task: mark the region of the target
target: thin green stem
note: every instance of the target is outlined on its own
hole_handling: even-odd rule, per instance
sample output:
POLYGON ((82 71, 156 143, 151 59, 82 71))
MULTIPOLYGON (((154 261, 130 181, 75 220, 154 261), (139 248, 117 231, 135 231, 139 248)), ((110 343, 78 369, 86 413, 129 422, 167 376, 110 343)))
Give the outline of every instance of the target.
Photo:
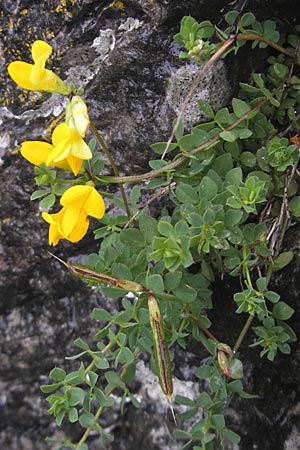
MULTIPOLYGON (((145 181, 156 177, 160 175, 162 176, 178 167, 188 159, 190 155, 195 155, 200 152, 206 150, 210 147, 217 143, 221 138, 219 133, 208 141, 196 148, 190 151, 188 155, 178 155, 173 161, 158 169, 155 169, 143 174, 137 175, 119 177, 109 176, 104 176, 98 177, 99 180, 108 182, 113 183, 129 183, 145 181)), ((232 124, 226 128, 226 131, 230 131, 236 127, 264 105, 270 100, 268 98, 264 98, 253 108, 238 119, 232 124)), ((272 93, 273 96, 281 89, 282 85, 281 83, 272 93)))
MULTIPOLYGON (((111 154, 102 137, 96 128, 93 122, 90 122, 90 127, 95 137, 103 150, 109 161, 114 173, 116 177, 119 177, 119 171, 111 154)), ((129 219, 131 218, 131 214, 127 199, 124 188, 121 181, 120 183, 119 181, 119 187, 120 191, 124 204, 128 218, 129 219)))
POLYGON ((241 331, 235 344, 233 348, 233 352, 236 353, 238 350, 246 335, 251 325, 254 318, 254 316, 249 315, 249 316, 244 326, 241 331))
MULTIPOLYGON (((85 442, 89 435, 92 430, 91 426, 90 428, 89 426, 84 433, 81 438, 76 445, 76 449, 77 448, 82 444, 85 442)), ((103 408, 103 406, 100 406, 97 410, 95 415, 94 422, 96 423, 100 416, 102 412, 103 408)), ((104 395, 107 399, 118 386, 113 386, 104 394, 104 395)), ((127 367, 124 367, 121 372, 120 376, 120 380, 122 380, 126 374, 127 370, 127 367)))

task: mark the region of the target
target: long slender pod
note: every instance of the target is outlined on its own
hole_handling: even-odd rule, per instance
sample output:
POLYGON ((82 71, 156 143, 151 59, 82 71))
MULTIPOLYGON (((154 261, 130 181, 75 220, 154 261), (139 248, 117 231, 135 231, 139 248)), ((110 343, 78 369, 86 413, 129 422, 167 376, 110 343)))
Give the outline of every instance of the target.
POLYGON ((166 396, 169 402, 174 421, 177 424, 171 398, 173 393, 173 384, 171 366, 170 358, 163 328, 163 323, 157 300, 150 292, 149 294, 148 301, 148 305, 150 316, 150 322, 153 334, 154 356, 160 384, 163 392, 166 396))

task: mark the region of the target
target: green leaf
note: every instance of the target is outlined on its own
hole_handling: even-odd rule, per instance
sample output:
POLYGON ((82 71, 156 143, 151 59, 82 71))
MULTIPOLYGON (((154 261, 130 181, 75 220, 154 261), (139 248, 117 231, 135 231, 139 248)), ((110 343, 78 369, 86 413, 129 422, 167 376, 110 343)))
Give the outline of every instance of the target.
POLYGON ((96 399, 99 404, 99 406, 105 406, 107 399, 105 395, 102 390, 101 390, 97 387, 95 387, 94 390, 95 395, 96 399))
POLYGON ((149 323, 149 310, 145 308, 139 308, 138 311, 138 315, 137 313, 138 320, 141 324, 145 324, 149 323))
POLYGON ((285 251, 287 252, 283 252, 274 260, 274 264, 273 269, 275 271, 280 270, 285 267, 293 260, 294 254, 292 251, 285 251))
POLYGON ((256 285, 259 292, 263 293, 265 290, 267 285, 267 281, 265 277, 261 277, 256 280, 256 285))
POLYGON ((202 365, 202 366, 196 369, 195 374, 198 378, 205 379, 207 379, 211 377, 213 373, 213 368, 212 366, 202 365))
POLYGON ((250 168, 254 167, 256 164, 256 156, 252 153, 248 151, 244 151, 246 152, 242 152, 240 156, 240 161, 243 166, 250 168))
POLYGON ((243 378, 243 366, 242 362, 238 359, 233 359, 229 361, 229 367, 230 375, 232 379, 239 379, 243 378))
POLYGON ((126 228, 128 229, 123 229, 121 233, 120 234, 120 238, 123 243, 130 247, 137 248, 143 248, 144 246, 144 237, 140 230, 139 230, 135 228, 126 228))
POLYGON ((192 134, 186 134, 188 135, 184 135, 183 137, 179 139, 178 143, 181 149, 186 152, 191 150, 195 148, 194 137, 192 134))
POLYGON ((230 121, 230 114, 228 108, 223 108, 219 110, 218 110, 215 116, 215 121, 223 125, 227 125, 230 121))
POLYGON ((89 371, 88 373, 88 377, 92 386, 94 387, 98 379, 98 374, 92 371, 89 371))
POLYGON ((206 199, 210 200, 215 197, 218 191, 218 188, 216 184, 210 177, 206 176, 201 180, 201 182, 199 186, 199 194, 201 198, 205 197, 206 199))
POLYGON ((233 98, 232 103, 234 113, 238 119, 239 118, 241 117, 245 114, 251 110, 251 107, 245 102, 239 99, 235 98, 233 98))
POLYGON ((77 421, 78 419, 78 412, 76 408, 73 407, 69 409, 68 414, 68 418, 71 423, 73 423, 77 421))
POLYGON ((88 350, 89 348, 88 344, 81 339, 82 338, 78 338, 74 341, 74 345, 75 345, 80 348, 84 350, 88 350))
POLYGON ((240 25, 244 27, 248 27, 254 23, 256 19, 253 13, 248 12, 244 14, 243 13, 241 20, 240 25))
POLYGON ((70 384, 77 385, 82 383, 83 379, 79 371, 74 371, 67 374, 64 381, 68 384, 70 384))
POLYGON ((64 417, 66 413, 66 411, 65 410, 61 410, 57 415, 55 419, 56 424, 60 427, 62 423, 64 417))
POLYGON ((173 431, 173 435, 175 439, 184 440, 184 441, 189 440, 191 439, 191 435, 183 430, 176 429, 173 431))
POLYGON ((99 321, 111 321, 112 319, 112 317, 110 313, 106 310, 102 308, 94 308, 92 312, 92 318, 99 321))
POLYGON ((158 274, 152 274, 154 275, 149 275, 146 279, 146 287, 151 290, 155 292, 163 292, 164 290, 164 284, 162 276, 158 274))
POLYGON ((159 169, 167 165, 167 163, 166 161, 161 159, 156 159, 158 160, 149 160, 148 163, 150 167, 150 168, 154 170, 159 169))
POLYGON ((229 142, 233 142, 236 141, 237 137, 232 131, 224 131, 220 133, 220 137, 225 141, 229 142))
POLYGON ((132 280, 132 274, 128 267, 125 264, 121 263, 113 263, 111 267, 111 274, 117 277, 122 278, 126 280, 132 280))
POLYGON ((179 285, 182 278, 182 272, 178 272, 178 271, 176 272, 170 272, 165 275, 165 281, 164 279, 165 289, 167 290, 171 290, 175 289, 179 285))
POLYGON ((41 391, 46 394, 54 391, 61 386, 61 383, 56 383, 54 384, 46 385, 42 385, 40 388, 41 391))
POLYGON ((195 404, 195 402, 189 398, 184 396, 178 395, 176 395, 175 398, 175 403, 187 406, 189 406, 193 407, 195 404))
POLYGON ((34 200, 42 197, 48 194, 49 194, 50 191, 48 190, 43 189, 41 190, 37 190, 33 192, 30 198, 32 200, 34 200))
POLYGON ((130 194, 130 203, 132 207, 136 206, 137 203, 139 199, 140 195, 140 186, 136 185, 132 187, 130 194))
POLYGON ((242 181, 242 171, 240 167, 235 167, 237 168, 234 168, 227 173, 225 178, 227 182, 235 186, 239 186, 242 181))
POLYGON ((281 301, 277 303, 276 303, 273 308, 273 316, 277 319, 284 320, 288 320, 293 314, 295 312, 293 308, 292 308, 286 303, 282 301, 281 301))
POLYGON ((265 298, 266 298, 270 301, 274 303, 278 302, 279 298, 280 300, 280 295, 273 291, 268 291, 264 293, 265 298))
MULTIPOLYGON (((164 153, 167 143, 168 142, 160 142, 156 143, 151 145, 151 146, 155 153, 161 155, 164 153)), ((171 143, 169 146, 167 153, 168 153, 177 148, 178 146, 178 144, 176 143, 171 143)))
POLYGON ((205 392, 202 392, 197 400, 197 405, 199 408, 208 409, 213 405, 213 401, 209 395, 205 392))
POLYGON ((157 221, 152 217, 148 216, 144 215, 146 216, 141 216, 139 220, 139 227, 146 240, 146 242, 150 244, 157 233, 157 221))
POLYGON ((199 106, 202 111, 211 119, 213 119, 215 115, 213 110, 209 103, 201 99, 199 101, 199 106))
POLYGON ((197 296, 197 291, 193 288, 187 285, 181 285, 177 288, 173 289, 173 292, 176 297, 181 299, 188 303, 188 302, 192 302, 197 296))
POLYGON ((110 388, 119 386, 121 381, 119 376, 116 372, 112 371, 108 371, 105 373, 105 377, 107 381, 110 386, 110 388))
POLYGON ((167 237, 171 236, 174 234, 174 230, 172 225, 168 222, 163 220, 160 220, 158 224, 158 230, 161 235, 167 237))
POLYGON ((184 204, 190 204, 188 203, 194 204, 198 204, 200 200, 198 195, 195 189, 190 185, 181 183, 177 186, 176 191, 176 196, 178 200, 184 204))
POLYGON ((92 426, 94 422, 95 418, 93 414, 89 413, 84 413, 79 417, 79 421, 80 425, 84 428, 88 428, 92 426))
POLYGON ((56 198, 54 194, 52 193, 42 199, 40 203, 40 208, 44 210, 48 210, 54 205, 56 198))
POLYGON ((65 379, 66 375, 66 371, 60 368, 56 367, 52 369, 49 375, 50 375, 50 378, 55 381, 63 381, 65 379))
POLYGON ((300 196, 294 196, 289 202, 288 206, 291 213, 294 217, 300 217, 300 196))
POLYGON ((218 429, 223 429, 225 426, 225 420, 224 415, 220 414, 215 414, 211 416, 211 419, 212 425, 218 429))
POLYGON ((227 429, 226 429, 222 431, 222 435, 230 442, 234 443, 235 444, 239 444, 240 440, 241 440, 240 436, 231 430, 227 429))

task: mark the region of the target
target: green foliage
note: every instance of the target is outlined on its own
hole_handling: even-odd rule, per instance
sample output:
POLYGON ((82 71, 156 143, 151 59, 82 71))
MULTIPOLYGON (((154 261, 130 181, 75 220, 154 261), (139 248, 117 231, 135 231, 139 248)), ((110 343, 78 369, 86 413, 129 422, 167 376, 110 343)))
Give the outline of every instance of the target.
MULTIPOLYGON (((300 194, 298 186, 300 78, 292 73, 297 61, 293 55, 299 38, 291 35, 287 39, 290 48, 270 57, 264 73, 253 73, 250 80, 240 83, 240 93, 230 104, 216 111, 205 101, 199 100, 199 106, 208 118, 208 122, 197 125, 186 133, 179 119, 172 143, 159 142, 152 145, 154 152, 165 157, 148 162, 153 171, 132 177, 109 177, 104 174, 104 159, 93 138, 89 144, 93 157, 84 163, 84 169, 77 178, 64 177, 65 171, 50 169, 43 164, 35 169, 38 188, 32 195, 32 200, 39 199, 41 208, 48 210, 69 185, 92 183, 102 187, 111 182, 120 183, 128 181, 134 183, 128 198, 108 192, 102 192, 119 211, 113 215, 106 214, 94 232, 98 248, 88 256, 88 268, 66 264, 70 271, 86 279, 88 284, 114 299, 123 298, 117 313, 115 306, 109 311, 100 307, 93 310, 92 317, 100 326, 91 344, 78 337, 74 343, 81 351, 67 358, 78 367, 70 373, 55 367, 50 373, 51 384, 42 386, 57 424, 61 425, 62 421, 77 422, 84 430, 83 438, 76 444, 66 441, 61 448, 88 450, 86 439, 90 432, 99 433, 102 449, 113 437, 100 426, 99 416, 114 405, 113 392, 119 396, 122 410, 129 399, 136 408, 140 406, 131 389, 140 353, 153 355, 153 336, 155 345, 156 369, 164 392, 171 402, 170 379, 169 346, 178 345, 185 350, 193 338, 209 353, 209 361, 195 370, 196 377, 205 381, 209 389, 192 399, 182 396, 174 397, 179 409, 178 420, 194 419, 194 425, 189 432, 178 429, 174 430, 174 437, 183 441, 183 449, 206 450, 223 449, 225 440, 238 445, 240 437, 226 427, 224 412, 233 397, 249 398, 254 397, 243 390, 243 352, 237 356, 245 328, 236 343, 230 342, 235 352, 215 338, 209 312, 213 308, 211 285, 216 277, 240 277, 241 287, 233 296, 237 314, 244 318, 247 332, 254 320, 252 347, 260 346, 260 354, 272 362, 278 351, 288 355, 295 336, 287 322, 295 311, 270 287, 273 273, 288 265, 293 260, 293 250, 281 251, 282 242, 288 227, 300 218, 300 194), (151 216, 151 201, 168 195, 168 205, 151 216), (154 294, 162 314, 155 314, 147 303, 154 294)), ((251 12, 238 17, 238 11, 231 11, 225 15, 226 29, 222 31, 207 21, 199 23, 190 16, 182 18, 180 31, 173 39, 186 50, 180 53, 180 58, 191 58, 197 63, 204 63, 230 39, 233 24, 237 25, 236 40, 225 50, 237 53, 249 39, 253 48, 262 48, 285 40, 279 34, 273 21, 258 22, 251 12)), ((95 133, 98 143, 103 147, 102 138, 95 133)))

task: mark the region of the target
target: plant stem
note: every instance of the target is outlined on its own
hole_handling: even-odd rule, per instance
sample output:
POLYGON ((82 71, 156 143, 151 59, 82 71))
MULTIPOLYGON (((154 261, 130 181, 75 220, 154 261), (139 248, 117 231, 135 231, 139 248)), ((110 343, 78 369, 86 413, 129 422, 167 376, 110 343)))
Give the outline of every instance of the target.
MULTIPOLYGON (((102 176, 97 178, 102 181, 106 181, 112 183, 126 183, 139 182, 151 179, 160 175, 164 175, 168 172, 176 168, 188 159, 190 155, 194 155, 202 151, 206 150, 210 147, 218 142, 221 138, 219 133, 208 141, 196 148, 190 151, 189 155, 185 155, 177 156, 177 158, 161 168, 152 170, 146 173, 138 175, 133 175, 120 177, 116 176, 102 176)), ((238 119, 226 129, 227 132, 233 129, 258 110, 270 100, 267 98, 265 98, 261 101, 253 108, 238 119)), ((281 89, 282 85, 281 83, 272 93, 273 96, 281 89)))
POLYGON ((209 68, 211 66, 220 59, 223 54, 234 44, 235 40, 235 36, 230 36, 222 45, 211 58, 207 61, 203 67, 199 72, 195 80, 189 90, 181 106, 174 126, 170 136, 167 143, 166 147, 162 155, 161 159, 164 159, 165 155, 166 154, 171 143, 174 137, 184 111, 186 109, 187 105, 191 99, 200 81, 203 77, 209 68))
MULTIPOLYGON (((91 426, 90 428, 89 426, 84 433, 81 438, 76 445, 76 449, 77 448, 82 444, 85 442, 89 435, 92 430, 91 426)), ((103 406, 100 406, 97 410, 95 416, 94 420, 95 424, 96 422, 99 418, 102 412, 103 408, 103 406)), ((114 386, 110 389, 104 394, 107 399, 117 387, 118 386, 114 386)), ((124 367, 121 372, 120 376, 120 380, 122 380, 126 374, 127 370, 127 367, 124 367)))
POLYGON ((272 41, 263 36, 258 35, 249 33, 245 33, 241 34, 237 34, 236 39, 240 41, 242 40, 255 41, 260 41, 266 43, 268 46, 272 47, 282 53, 296 60, 296 54, 291 52, 283 47, 272 41))
MULTIPOLYGON (((109 150, 100 134, 96 128, 93 122, 91 120, 90 125, 90 127, 92 131, 98 142, 102 148, 109 161, 114 173, 116 177, 119 177, 119 172, 114 160, 109 150)), ((119 181, 119 187, 120 191, 124 204, 128 218, 129 219, 131 218, 131 214, 127 199, 124 188, 121 181, 120 183, 119 181)))
POLYGON ((233 352, 236 353, 238 350, 248 331, 251 325, 254 318, 254 316, 249 315, 249 316, 243 328, 240 333, 236 342, 233 348, 233 352))

